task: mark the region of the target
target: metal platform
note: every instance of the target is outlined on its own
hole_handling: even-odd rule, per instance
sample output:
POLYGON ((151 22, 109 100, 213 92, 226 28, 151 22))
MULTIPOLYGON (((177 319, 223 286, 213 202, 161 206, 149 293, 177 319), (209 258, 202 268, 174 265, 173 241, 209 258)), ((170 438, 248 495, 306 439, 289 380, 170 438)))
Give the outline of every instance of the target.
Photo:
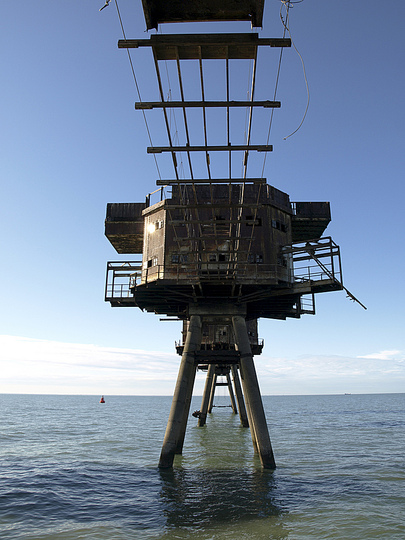
POLYGON ((221 2, 214 0, 195 0, 186 2, 183 0, 172 0, 169 2, 165 0, 142 0, 142 2, 147 29, 157 29, 159 24, 164 23, 193 22, 226 21, 250 21, 253 27, 262 27, 264 0, 221 0, 221 2))
POLYGON ((157 268, 149 274, 148 269, 143 269, 139 261, 125 262, 109 262, 107 269, 105 299, 114 307, 138 307, 146 311, 178 317, 182 319, 189 317, 189 305, 207 302, 247 305, 247 316, 251 318, 262 317, 280 319, 290 317, 297 318, 304 314, 315 314, 313 295, 317 293, 342 290, 340 254, 339 248, 329 236, 310 242, 301 242, 284 246, 283 251, 291 258, 293 265, 293 275, 291 281, 284 284, 269 284, 268 279, 253 275, 258 265, 251 265, 239 274, 234 272, 226 274, 216 273, 204 273, 205 270, 185 263, 183 271, 187 273, 187 279, 183 279, 181 269, 177 267, 177 279, 159 279, 159 274, 163 275, 163 269, 157 268))

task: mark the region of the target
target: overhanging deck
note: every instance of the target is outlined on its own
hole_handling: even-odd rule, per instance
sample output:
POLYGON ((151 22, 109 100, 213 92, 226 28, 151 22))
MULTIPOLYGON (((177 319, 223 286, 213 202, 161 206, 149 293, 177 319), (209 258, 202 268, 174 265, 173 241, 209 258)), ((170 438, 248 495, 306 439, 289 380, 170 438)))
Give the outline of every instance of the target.
POLYGON ((142 0, 142 2, 147 29, 157 29, 159 24, 164 23, 195 22, 224 21, 251 21, 252 27, 261 27, 263 18, 264 0, 221 0, 221 2, 214 0, 196 0, 185 2, 181 0, 142 0))

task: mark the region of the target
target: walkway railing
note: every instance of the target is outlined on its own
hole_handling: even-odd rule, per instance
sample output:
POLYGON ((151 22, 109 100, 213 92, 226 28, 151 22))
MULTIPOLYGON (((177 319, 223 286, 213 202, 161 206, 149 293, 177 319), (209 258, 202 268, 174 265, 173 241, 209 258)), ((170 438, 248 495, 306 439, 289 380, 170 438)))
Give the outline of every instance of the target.
MULTIPOLYGON (((283 247, 281 251, 284 266, 249 263, 241 263, 237 261, 219 262, 184 262, 177 264, 148 266, 140 260, 124 262, 120 261, 111 261, 107 263, 107 269, 105 295, 106 301, 132 298, 134 289, 141 284, 147 284, 163 279, 181 284, 194 283, 200 281, 231 280, 235 279, 239 283, 256 281, 264 283, 282 275, 287 288, 291 288, 296 284, 321 284, 326 281, 342 285, 342 278, 339 246, 329 237, 319 239, 307 242, 299 242, 283 247)), ((308 307, 308 312, 313 308, 308 307)), ((313 300, 309 299, 308 304, 313 300)))
POLYGON ((111 261, 107 263, 105 294, 105 300, 107 301, 120 299, 131 298, 133 295, 131 291, 131 284, 141 279, 142 265, 142 261, 131 261, 127 262, 117 261, 111 261))
POLYGON ((342 284, 342 278, 340 252, 339 246, 334 243, 331 237, 325 237, 320 239, 303 242, 297 242, 282 248, 282 251, 285 256, 291 259, 293 272, 292 279, 295 283, 327 281, 334 281, 342 284))

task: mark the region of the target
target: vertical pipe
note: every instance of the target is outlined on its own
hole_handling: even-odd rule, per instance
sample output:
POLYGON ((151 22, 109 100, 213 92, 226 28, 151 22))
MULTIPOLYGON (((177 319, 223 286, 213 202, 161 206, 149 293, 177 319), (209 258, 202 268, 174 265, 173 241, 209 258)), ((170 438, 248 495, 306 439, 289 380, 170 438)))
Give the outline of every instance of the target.
POLYGON ((188 416, 190 389, 194 383, 195 371, 195 363, 194 352, 200 348, 201 342, 201 321, 200 317, 195 315, 190 317, 190 323, 181 361, 180 367, 165 435, 162 448, 159 464, 159 468, 172 468, 174 457, 181 440, 184 436, 187 422, 183 419, 188 416))
POLYGON ((204 389, 200 414, 198 422, 198 426, 201 427, 205 425, 211 393, 212 388, 212 384, 215 373, 215 365, 210 363, 208 370, 204 389))
POLYGON ((240 381, 238 373, 238 369, 236 365, 232 365, 231 367, 236 397, 238 405, 240 419, 242 427, 249 427, 249 424, 245 405, 242 390, 240 381))
POLYGON ((228 389, 231 401, 231 406, 234 414, 237 414, 238 412, 236 405, 235 399, 232 386, 231 380, 229 372, 226 375, 227 382, 228 386, 228 389))
POLYGON ((244 317, 238 316, 232 318, 237 346, 241 356, 240 361, 243 388, 248 410, 250 414, 249 422, 256 438, 258 451, 263 468, 275 469, 276 466, 271 444, 265 415, 252 354, 247 331, 246 324, 244 317))
POLYGON ((216 383, 217 379, 217 375, 215 374, 214 374, 210 396, 210 399, 208 409, 208 413, 210 413, 211 414, 213 406, 215 393, 216 383))

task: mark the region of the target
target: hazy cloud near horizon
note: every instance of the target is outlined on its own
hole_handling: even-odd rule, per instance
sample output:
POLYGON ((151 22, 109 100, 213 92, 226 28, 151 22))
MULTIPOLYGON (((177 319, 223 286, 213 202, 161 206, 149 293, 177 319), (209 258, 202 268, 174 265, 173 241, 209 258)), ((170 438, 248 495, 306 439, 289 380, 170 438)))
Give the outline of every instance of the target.
MULTIPOLYGON (((102 347, 95 345, 57 342, 14 336, 0 336, 0 345, 3 355, 0 393, 128 394, 143 395, 163 395, 172 394, 177 376, 180 358, 176 353, 102 347)), ((256 365, 262 394, 313 394, 350 392, 355 393, 402 392, 405 386, 405 354, 398 350, 385 350, 379 352, 352 357, 313 354, 291 358, 275 358, 264 355, 256 357, 256 365)), ((195 393, 201 394, 205 376, 204 372, 197 375, 195 393)))

